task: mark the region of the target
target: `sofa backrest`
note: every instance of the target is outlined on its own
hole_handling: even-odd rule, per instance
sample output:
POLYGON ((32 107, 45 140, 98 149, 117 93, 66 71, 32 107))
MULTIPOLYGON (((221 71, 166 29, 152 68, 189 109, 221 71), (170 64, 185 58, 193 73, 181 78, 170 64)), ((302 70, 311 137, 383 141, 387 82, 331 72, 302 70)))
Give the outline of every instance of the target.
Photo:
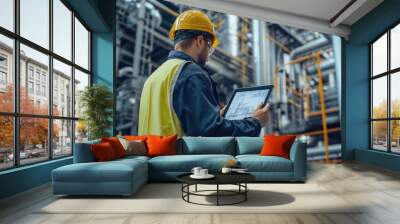
MULTIPOLYGON (((263 137, 183 137, 178 139, 176 147, 177 147, 177 154, 186 154, 190 155, 203 154, 225 154, 230 155, 259 154, 263 146, 264 141, 263 137)), ((100 140, 94 140, 81 143, 76 143, 74 151, 74 163, 90 162, 94 162, 95 158, 91 150, 90 145, 100 143, 100 140)), ((296 146, 297 141, 296 140, 292 147, 292 148, 296 146)))
POLYGON ((251 154, 259 154, 263 146, 264 141, 263 137, 236 137, 236 155, 251 154))
POLYGON ((235 141, 234 137, 182 137, 177 145, 177 154, 188 154, 192 155, 197 154, 220 154, 235 155, 235 141))
POLYGON ((94 155, 91 150, 91 145, 100 143, 100 140, 92 140, 94 141, 89 141, 77 143, 75 143, 74 148, 73 159, 73 163, 77 163, 94 162, 96 161, 94 155))

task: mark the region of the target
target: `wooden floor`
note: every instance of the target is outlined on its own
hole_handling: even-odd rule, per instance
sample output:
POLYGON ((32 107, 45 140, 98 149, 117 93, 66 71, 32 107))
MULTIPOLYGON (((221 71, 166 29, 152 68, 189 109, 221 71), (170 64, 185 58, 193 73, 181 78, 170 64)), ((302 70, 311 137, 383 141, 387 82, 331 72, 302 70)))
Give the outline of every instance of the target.
POLYGON ((126 224, 130 223, 145 224, 198 224, 213 224, 226 223, 230 224, 275 223, 302 223, 306 224, 319 223, 359 223, 400 224, 400 175, 379 169, 356 163, 336 164, 327 165, 313 163, 310 167, 308 182, 317 183, 350 203, 353 201, 362 202, 367 205, 363 208, 361 213, 351 214, 233 214, 120 214, 41 214, 33 213, 37 208, 54 200, 48 185, 19 195, 0 202, 0 223, 26 223, 30 224, 71 223, 85 223, 126 224))

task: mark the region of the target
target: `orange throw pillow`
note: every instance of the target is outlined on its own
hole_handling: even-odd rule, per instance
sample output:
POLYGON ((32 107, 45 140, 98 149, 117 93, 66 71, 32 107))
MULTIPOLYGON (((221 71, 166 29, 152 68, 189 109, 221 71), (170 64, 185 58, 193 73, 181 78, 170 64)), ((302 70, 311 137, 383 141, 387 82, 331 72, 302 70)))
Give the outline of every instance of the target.
POLYGON ((116 157, 115 152, 111 144, 107 142, 103 142, 103 143, 96 144, 92 144, 91 147, 91 149, 97 161, 103 162, 104 161, 109 161, 117 158, 117 155, 116 157))
POLYGON ((135 141, 139 140, 142 141, 146 141, 146 140, 148 136, 144 136, 146 135, 142 136, 121 136, 124 138, 129 141, 135 141))
POLYGON ((264 137, 264 144, 262 149, 260 153, 260 155, 265 156, 278 156, 283 157, 287 159, 290 159, 290 150, 292 145, 296 138, 296 136, 294 135, 284 135, 280 136, 272 135, 267 135, 265 136, 264 137))
POLYGON ((148 136, 146 141, 148 149, 148 156, 152 157, 166 155, 176 155, 176 147, 177 135, 167 136, 159 136, 152 135, 148 136))
POLYGON ((111 145, 114 150, 115 154, 116 154, 117 158, 125 157, 126 155, 126 150, 125 150, 120 142, 117 137, 103 137, 101 140, 101 142, 107 142, 111 145))

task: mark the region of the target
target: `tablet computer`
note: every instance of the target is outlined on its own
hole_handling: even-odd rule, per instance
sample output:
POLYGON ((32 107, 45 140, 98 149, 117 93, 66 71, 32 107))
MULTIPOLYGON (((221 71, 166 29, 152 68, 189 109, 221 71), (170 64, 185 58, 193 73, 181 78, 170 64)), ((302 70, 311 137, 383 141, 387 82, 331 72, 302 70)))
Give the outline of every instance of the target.
POLYGON ((251 117, 251 113, 257 108, 257 106, 261 104, 264 105, 267 103, 270 96, 272 92, 273 85, 267 85, 265 86, 250 87, 235 89, 228 103, 223 115, 226 119, 233 120, 238 120, 246 118, 251 117))

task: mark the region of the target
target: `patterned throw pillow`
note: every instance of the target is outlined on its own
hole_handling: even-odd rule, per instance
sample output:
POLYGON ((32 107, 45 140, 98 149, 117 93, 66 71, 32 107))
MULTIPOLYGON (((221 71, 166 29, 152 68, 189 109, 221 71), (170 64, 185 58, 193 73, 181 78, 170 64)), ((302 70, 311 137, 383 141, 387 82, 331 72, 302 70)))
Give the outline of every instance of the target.
POLYGON ((129 143, 129 140, 128 140, 123 137, 118 136, 118 139, 122 145, 125 150, 126 151, 128 147, 129 143))
POLYGON ((135 155, 146 156, 147 154, 147 149, 145 145, 145 142, 141 140, 134 140, 130 141, 124 138, 119 137, 119 139, 122 145, 125 150, 127 155, 135 155))

